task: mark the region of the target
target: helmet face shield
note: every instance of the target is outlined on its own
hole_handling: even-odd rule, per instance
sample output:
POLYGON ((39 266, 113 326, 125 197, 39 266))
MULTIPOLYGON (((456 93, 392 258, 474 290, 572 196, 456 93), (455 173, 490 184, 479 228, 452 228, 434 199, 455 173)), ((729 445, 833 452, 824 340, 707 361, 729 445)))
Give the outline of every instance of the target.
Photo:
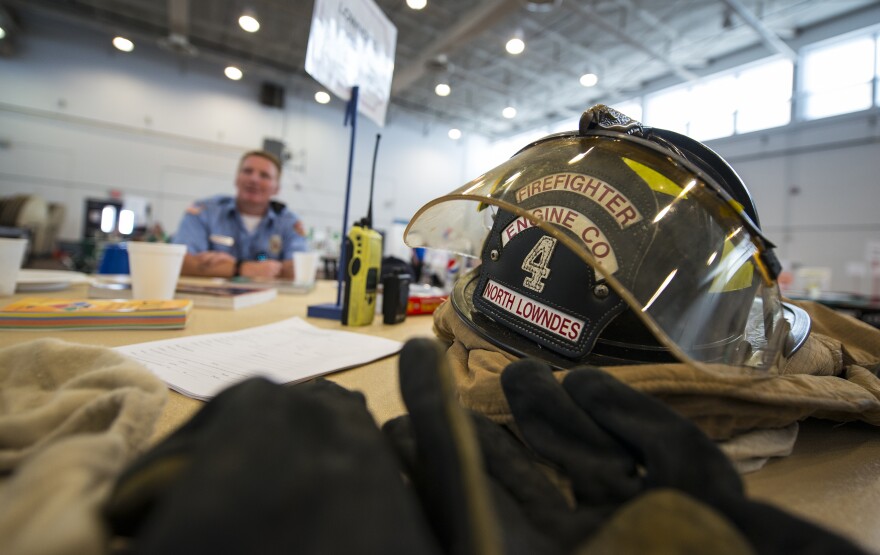
MULTIPOLYGON (((503 164, 445 196, 426 204, 412 219, 404 235, 408 246, 443 249, 482 259, 480 267, 458 281, 472 309, 493 326, 501 326, 567 361, 588 362, 597 355, 620 360, 670 360, 670 356, 711 370, 747 369, 767 371, 777 362, 789 332, 775 277, 764 261, 767 244, 759 230, 722 186, 691 163, 653 142, 621 133, 597 131, 586 134, 558 134, 534 143, 503 164)), ((452 298, 463 298, 461 289, 452 298)))

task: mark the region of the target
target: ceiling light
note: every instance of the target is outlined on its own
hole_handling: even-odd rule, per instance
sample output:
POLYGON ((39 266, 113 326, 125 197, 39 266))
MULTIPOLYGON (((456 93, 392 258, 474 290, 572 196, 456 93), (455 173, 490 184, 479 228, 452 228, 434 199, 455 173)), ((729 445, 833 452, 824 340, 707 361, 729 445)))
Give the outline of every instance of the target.
POLYGON ((439 96, 444 97, 450 95, 451 91, 450 85, 446 83, 438 83, 435 87, 435 93, 439 96))
POLYGON ((331 98, 327 92, 323 91, 316 92, 314 97, 316 101, 321 104, 326 104, 330 102, 331 98))
POLYGON ((461 138, 462 134, 460 130, 456 128, 453 128, 448 131, 448 137, 453 140, 457 140, 461 138))
POLYGON ((595 86, 598 82, 598 76, 593 73, 586 73, 581 76, 579 80, 581 85, 585 87, 590 87, 595 86))
POLYGON ((406 2, 409 7, 414 10, 420 10, 424 8, 427 4, 427 0, 407 0, 406 2))
POLYGON ((512 54, 517 55, 523 52, 525 47, 524 41, 520 37, 516 36, 507 41, 505 48, 508 53, 512 54))
POLYGON ((239 17, 238 22, 241 28, 247 32, 252 33, 257 32, 260 28, 260 23, 256 18, 256 14, 249 10, 247 10, 239 17))
POLYGON ((517 113, 517 111, 514 107, 510 106, 504 108, 502 112, 503 117, 508 118, 506 119, 511 119, 515 117, 517 113))
POLYGON ((130 52, 134 49, 134 45, 132 41, 126 38, 119 36, 113 37, 112 43, 114 47, 121 51, 126 52, 130 52))
POLYGON ((225 68, 224 73, 226 77, 232 80, 240 80, 243 76, 242 71, 238 68, 234 66, 229 66, 225 68))

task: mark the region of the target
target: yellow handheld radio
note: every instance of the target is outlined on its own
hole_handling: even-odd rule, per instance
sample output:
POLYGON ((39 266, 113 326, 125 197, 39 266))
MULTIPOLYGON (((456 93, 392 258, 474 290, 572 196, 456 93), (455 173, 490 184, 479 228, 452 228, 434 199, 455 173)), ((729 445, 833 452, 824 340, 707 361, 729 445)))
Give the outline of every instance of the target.
POLYGON ((345 240, 346 254, 343 303, 341 321, 342 325, 359 326, 371 324, 376 312, 376 301, 383 251, 382 236, 372 228, 372 202, 375 174, 376 156, 381 135, 377 135, 374 153, 369 202, 368 216, 353 225, 345 240))

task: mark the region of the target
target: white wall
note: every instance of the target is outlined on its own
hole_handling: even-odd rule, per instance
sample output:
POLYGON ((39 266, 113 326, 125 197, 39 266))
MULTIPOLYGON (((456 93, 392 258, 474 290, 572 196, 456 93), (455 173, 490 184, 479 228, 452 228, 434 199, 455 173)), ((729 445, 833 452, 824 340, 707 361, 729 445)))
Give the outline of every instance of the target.
MULTIPOLYGON (((301 92, 304 80, 294 81, 283 110, 259 104, 260 77, 234 82, 222 77, 222 66, 198 59, 184 60, 148 44, 139 44, 130 55, 115 51, 103 34, 82 32, 48 20, 30 25, 14 58, 0 58, 0 196, 35 192, 51 202, 63 202, 68 209, 60 238, 75 241, 81 237, 83 202, 87 197, 106 198, 114 189, 124 196, 142 197, 152 204, 154 219, 173 233, 184 210, 195 199, 218 193, 234 194, 233 178, 238 159, 243 151, 261 147, 265 138, 282 140, 293 157, 285 165, 280 196, 310 227, 321 231, 341 228, 352 128, 343 126, 345 103, 337 99, 323 107, 301 92)), ((373 225, 388 230, 393 220, 407 219, 426 201, 452 189, 486 168, 468 154, 486 140, 468 137, 457 142, 447 139, 445 128, 417 123, 404 114, 391 114, 384 129, 362 116, 358 118, 349 223, 366 215, 375 133, 382 133, 376 175, 373 225)))
POLYGON ((877 124, 878 113, 873 111, 801 123, 784 128, 713 141, 708 143, 733 166, 743 179, 755 199, 763 230, 769 239, 777 245, 777 253, 790 271, 801 267, 826 267, 831 269, 833 290, 880 295, 880 265, 872 269, 867 250, 880 247, 880 129, 877 124))

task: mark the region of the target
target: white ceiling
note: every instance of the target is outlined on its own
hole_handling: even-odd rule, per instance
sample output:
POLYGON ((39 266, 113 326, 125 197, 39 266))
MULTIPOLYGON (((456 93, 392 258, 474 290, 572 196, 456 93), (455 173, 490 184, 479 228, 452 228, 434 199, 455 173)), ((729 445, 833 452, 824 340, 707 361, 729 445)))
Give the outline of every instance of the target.
MULTIPOLYGON (((389 120, 400 110, 495 138, 572 117, 596 102, 612 103, 630 98, 652 88, 692 80, 713 70, 727 58, 747 52, 754 58, 776 54, 790 56, 797 39, 812 28, 844 17, 867 26, 878 22, 878 0, 430 0, 422 11, 410 10, 404 0, 375 0, 399 31, 389 120), (527 45, 524 53, 516 57, 504 52, 504 42, 520 28, 527 45), (439 98, 433 91, 440 69, 448 70, 453 94, 439 98), (578 77, 589 70, 599 75, 599 84, 589 89, 579 85, 578 77), (500 110, 510 103, 519 111, 515 120, 502 119, 500 110)), ((4 4, 17 15, 24 33, 30 17, 62 17, 66 22, 112 33, 128 33, 140 40, 152 40, 167 47, 169 59, 193 56, 239 63, 281 85, 310 80, 303 69, 313 4, 312 0, 7 0, 4 4), (237 25, 237 17, 245 7, 254 9, 263 23, 256 34, 244 33, 237 25)))

